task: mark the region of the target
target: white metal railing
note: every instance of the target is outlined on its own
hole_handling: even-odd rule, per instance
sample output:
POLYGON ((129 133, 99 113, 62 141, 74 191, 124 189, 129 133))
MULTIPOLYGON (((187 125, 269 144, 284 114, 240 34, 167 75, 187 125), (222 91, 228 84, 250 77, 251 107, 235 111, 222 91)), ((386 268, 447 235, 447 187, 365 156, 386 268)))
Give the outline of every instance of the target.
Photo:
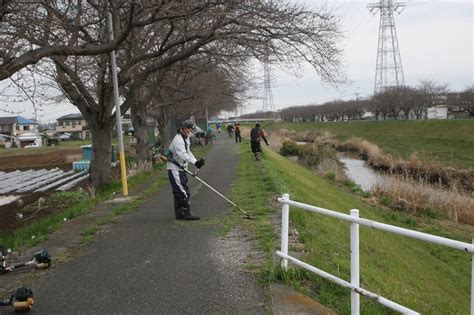
POLYGON ((351 314, 360 314, 360 294, 396 311, 406 314, 420 314, 415 311, 394 302, 374 293, 359 287, 360 276, 359 271, 359 225, 361 225, 437 244, 446 246, 472 254, 471 281, 471 305, 470 314, 474 315, 474 239, 472 244, 467 243, 399 227, 361 218, 359 218, 359 210, 355 209, 350 210, 350 215, 290 200, 288 194, 284 194, 282 197, 277 199, 282 204, 281 251, 275 252, 282 258, 281 265, 286 271, 288 264, 288 260, 328 280, 336 283, 351 290, 351 314), (346 281, 297 259, 288 255, 288 237, 289 215, 289 206, 295 207, 324 215, 351 222, 350 231, 351 266, 350 271, 350 282, 346 281))

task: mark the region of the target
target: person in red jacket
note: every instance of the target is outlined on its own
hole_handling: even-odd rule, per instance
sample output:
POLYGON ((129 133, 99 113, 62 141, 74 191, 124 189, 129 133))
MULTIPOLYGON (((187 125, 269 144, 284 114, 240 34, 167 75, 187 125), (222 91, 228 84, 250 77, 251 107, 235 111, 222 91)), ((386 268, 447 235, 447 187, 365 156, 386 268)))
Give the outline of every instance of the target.
POLYGON ((260 127, 260 124, 257 123, 250 133, 251 143, 251 149, 255 157, 256 161, 260 161, 261 150, 260 139, 263 139, 267 146, 269 145, 269 144, 265 136, 263 131, 260 127))

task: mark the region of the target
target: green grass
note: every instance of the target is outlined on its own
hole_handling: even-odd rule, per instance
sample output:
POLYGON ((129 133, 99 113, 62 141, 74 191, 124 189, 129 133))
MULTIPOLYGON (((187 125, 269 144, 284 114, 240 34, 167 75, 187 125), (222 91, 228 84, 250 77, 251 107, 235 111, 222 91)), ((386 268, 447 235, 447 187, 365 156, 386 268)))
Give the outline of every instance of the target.
POLYGON ((316 123, 277 123, 267 126, 268 130, 286 129, 300 131, 316 130, 321 131, 328 131, 340 140, 345 140, 351 137, 360 137, 376 144, 385 152, 404 159, 408 159, 413 152, 423 161, 459 168, 474 170, 474 120, 470 120, 431 120, 409 121, 363 121, 316 123))
MULTIPOLYGON (((258 235, 258 244, 262 250, 266 253, 269 261, 273 254, 274 244, 277 238, 270 220, 269 214, 273 213, 275 210, 268 207, 268 203, 273 194, 273 185, 267 176, 260 176, 260 171, 255 166, 255 161, 253 156, 250 152, 250 144, 244 140, 243 144, 236 147, 240 155, 240 159, 237 168, 237 173, 239 180, 234 183, 230 199, 251 215, 254 220, 249 220, 241 219, 244 215, 239 211, 235 209, 231 216, 224 220, 220 233, 223 237, 238 224, 246 229, 250 229, 254 235, 258 235)), ((250 262, 248 268, 255 269, 254 265, 250 262)))
MULTIPOLYGON (((277 262, 273 262, 272 255, 279 243, 279 239, 269 222, 268 214, 273 211, 268 207, 272 197, 289 192, 292 199, 345 213, 354 208, 359 209, 361 217, 399 226, 418 230, 464 241, 470 243, 473 229, 469 227, 457 227, 443 221, 423 221, 409 217, 403 214, 369 205, 358 192, 352 193, 350 187, 337 185, 330 179, 316 176, 303 167, 268 150, 264 151, 264 158, 258 168, 248 149, 248 144, 243 144, 241 154, 241 159, 238 170, 240 177, 233 190, 233 198, 245 209, 256 215, 255 231, 259 237, 260 247, 265 250, 269 258, 262 279, 267 282, 277 279, 283 280, 342 314, 350 314, 350 292, 311 273, 292 266, 288 272, 283 272, 277 262)), ((431 314, 460 314, 469 312, 471 256, 466 253, 361 226, 360 260, 361 264, 361 286, 396 302, 421 312, 431 314)), ((306 250, 303 260, 308 263, 346 280, 350 280, 350 225, 345 222, 297 209, 290 210, 290 220, 299 232, 299 238, 306 250)), ((361 313, 366 314, 391 313, 387 309, 362 297, 361 313)))

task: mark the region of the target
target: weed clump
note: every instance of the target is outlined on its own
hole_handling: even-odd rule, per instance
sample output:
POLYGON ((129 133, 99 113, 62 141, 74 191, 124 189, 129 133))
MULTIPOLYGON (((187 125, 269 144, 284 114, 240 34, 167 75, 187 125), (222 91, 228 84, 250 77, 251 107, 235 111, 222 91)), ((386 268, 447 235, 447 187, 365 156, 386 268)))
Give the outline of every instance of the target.
POLYGON ((63 209, 68 208, 80 202, 89 198, 89 196, 84 190, 80 189, 76 191, 70 191, 58 192, 51 194, 46 200, 45 206, 59 208, 63 209))
POLYGON ((283 142, 281 147, 279 153, 284 156, 295 156, 299 155, 299 150, 298 145, 295 141, 289 140, 287 140, 283 142))
POLYGON ((385 183, 374 187, 374 195, 378 196, 383 204, 395 210, 401 211, 413 215, 429 218, 439 219, 447 217, 454 222, 459 222, 474 225, 474 198, 455 189, 446 190, 442 185, 435 187, 425 182, 421 182, 404 178, 405 179, 392 178, 385 183))
POLYGON ((337 161, 337 153, 335 149, 327 143, 318 141, 301 145, 298 145, 295 141, 291 140, 287 140, 283 142, 279 152, 282 156, 298 156, 300 162, 304 165, 313 168, 317 168, 323 161, 332 160, 337 161))
POLYGON ((300 152, 300 156, 303 162, 303 164, 307 165, 311 167, 317 167, 322 161, 327 160, 337 160, 337 152, 330 146, 321 142, 312 144, 308 144, 301 146, 300 152))
POLYGON ((324 176, 326 178, 333 181, 336 179, 336 174, 333 172, 329 171, 325 173, 324 176))

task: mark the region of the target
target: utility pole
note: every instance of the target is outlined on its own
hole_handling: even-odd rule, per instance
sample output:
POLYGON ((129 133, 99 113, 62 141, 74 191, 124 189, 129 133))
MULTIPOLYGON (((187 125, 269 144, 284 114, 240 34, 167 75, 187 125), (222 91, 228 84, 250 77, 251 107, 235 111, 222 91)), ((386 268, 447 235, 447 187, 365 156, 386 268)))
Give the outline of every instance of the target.
POLYGON ((400 87, 404 86, 404 77, 398 42, 396 31, 394 16, 394 12, 400 14, 405 7, 405 3, 398 2, 397 0, 378 0, 380 1, 367 5, 369 10, 373 15, 380 11, 380 18, 377 56, 374 92, 376 94, 383 92, 386 88, 393 87, 400 87))
MULTIPOLYGON (((114 94, 114 99, 116 112, 117 128, 119 148, 120 164, 121 169, 122 189, 123 196, 126 197, 128 196, 128 189, 126 173, 125 156, 124 152, 123 135, 122 127, 120 106, 119 99, 119 94, 117 72, 116 59, 115 50, 110 52, 111 60, 111 66, 113 82, 114 94)), ((112 15, 109 11, 107 17, 108 28, 110 41, 114 40, 113 32, 112 15)))

